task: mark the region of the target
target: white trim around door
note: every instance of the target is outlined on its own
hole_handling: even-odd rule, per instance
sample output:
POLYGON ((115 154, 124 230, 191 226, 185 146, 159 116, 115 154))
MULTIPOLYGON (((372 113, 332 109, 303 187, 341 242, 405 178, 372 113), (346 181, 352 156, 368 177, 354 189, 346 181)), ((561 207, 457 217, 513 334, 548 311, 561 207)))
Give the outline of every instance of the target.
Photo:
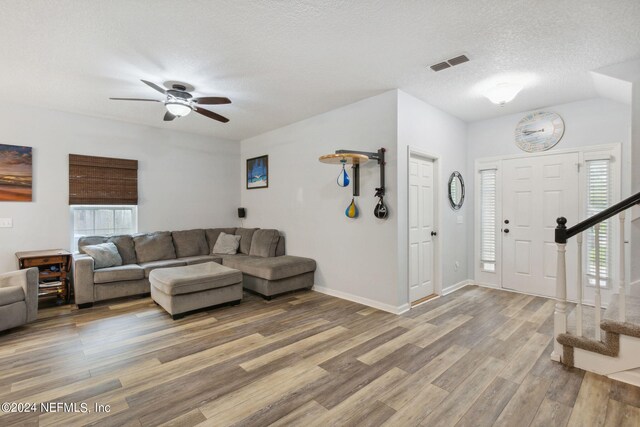
POLYGON ((438 295, 442 295, 441 264, 442 242, 440 234, 441 227, 440 198, 441 194, 439 186, 442 181, 440 174, 440 167, 439 158, 434 155, 408 146, 407 157, 407 215, 406 222, 407 226, 405 231, 407 239, 407 259, 406 263, 407 283, 407 297, 409 306, 413 301, 411 287, 411 265, 412 261, 411 252, 411 162, 413 158, 433 163, 433 192, 432 199, 433 225, 430 231, 434 231, 436 235, 432 237, 431 246, 433 252, 431 265, 433 281, 433 294, 438 295))
MULTIPOLYGON (((572 225, 586 218, 586 166, 588 161, 603 158, 610 159, 610 167, 611 189, 610 196, 612 204, 621 199, 622 172, 621 144, 602 145, 560 150, 552 150, 538 153, 511 155, 479 159, 475 160, 474 207, 474 282, 488 286, 507 289, 503 281, 503 250, 502 246, 503 224, 503 214, 504 166, 506 161, 521 160, 528 158, 539 159, 543 156, 555 156, 569 154, 577 154, 578 182, 578 193, 579 217, 571 220, 572 225), (481 181, 480 177, 481 171, 494 170, 496 182, 495 231, 496 240, 495 257, 495 267, 493 271, 483 269, 481 261, 481 195, 481 181)), ((618 235, 616 220, 612 225, 611 257, 616 259, 618 245, 615 240, 618 235)), ((590 287, 585 284, 585 303, 589 304, 589 300, 592 293, 590 287)), ((569 300, 575 293, 576 284, 572 283, 569 287, 569 300)), ((617 284, 617 272, 613 268, 611 282, 617 284)), ((616 291, 614 287, 608 290, 603 289, 603 293, 616 291)))

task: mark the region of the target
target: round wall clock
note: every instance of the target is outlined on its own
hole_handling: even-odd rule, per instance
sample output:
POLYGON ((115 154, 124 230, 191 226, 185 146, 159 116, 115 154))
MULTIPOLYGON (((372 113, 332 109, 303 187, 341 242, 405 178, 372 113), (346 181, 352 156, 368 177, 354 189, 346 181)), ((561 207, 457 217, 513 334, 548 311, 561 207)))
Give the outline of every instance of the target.
POLYGON ((557 144, 564 134, 564 123, 561 117, 557 113, 540 111, 529 114, 522 118, 516 127, 515 132, 515 142, 518 147, 524 151, 529 152, 535 152, 548 150, 557 144))

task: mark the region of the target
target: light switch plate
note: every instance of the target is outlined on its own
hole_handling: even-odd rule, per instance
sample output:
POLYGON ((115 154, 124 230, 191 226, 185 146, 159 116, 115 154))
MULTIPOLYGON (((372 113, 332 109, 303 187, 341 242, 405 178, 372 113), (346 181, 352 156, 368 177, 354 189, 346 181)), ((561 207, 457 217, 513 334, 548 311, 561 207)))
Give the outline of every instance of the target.
POLYGON ((12 222, 12 218, 0 218, 0 228, 12 228, 13 226, 12 222))
POLYGON ((463 224, 463 217, 462 215, 458 215, 457 218, 457 223, 459 224, 463 224))

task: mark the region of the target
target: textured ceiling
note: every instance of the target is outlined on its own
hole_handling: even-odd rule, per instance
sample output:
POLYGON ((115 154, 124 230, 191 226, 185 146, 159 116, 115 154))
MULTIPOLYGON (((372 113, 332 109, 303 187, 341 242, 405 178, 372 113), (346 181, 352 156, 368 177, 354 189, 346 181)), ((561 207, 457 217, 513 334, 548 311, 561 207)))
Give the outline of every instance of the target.
POLYGON ((273 129, 396 87, 465 120, 470 121, 596 96, 589 71, 640 57, 640 0, 444 0, 434 1, 362 0, 272 1, 58 0, 0 1, 0 74, 3 96, 22 103, 238 140, 273 129), (160 104, 108 101, 109 96, 154 97, 155 93, 138 80, 142 78, 158 83, 176 79, 193 84, 198 95, 229 96, 234 104, 211 109, 232 119, 227 125, 194 114, 167 124, 161 121, 164 109, 160 104), (483 86, 506 79, 520 81, 526 86, 514 102, 502 108, 491 104, 481 95, 483 86), (431 72, 426 66, 465 52, 472 61, 438 73, 431 72))

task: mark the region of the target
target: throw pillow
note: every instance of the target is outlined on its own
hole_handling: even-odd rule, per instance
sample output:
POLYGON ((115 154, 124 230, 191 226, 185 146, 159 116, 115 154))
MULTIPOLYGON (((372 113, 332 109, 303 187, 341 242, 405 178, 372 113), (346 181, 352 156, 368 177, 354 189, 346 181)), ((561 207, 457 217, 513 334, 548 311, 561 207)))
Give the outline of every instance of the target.
POLYGON ((217 239, 212 251, 212 254, 236 254, 240 243, 241 236, 228 234, 221 232, 217 239))
POLYGON ((122 265, 122 259, 115 244, 110 242, 105 243, 94 245, 88 245, 83 247, 83 251, 92 258, 94 259, 94 269, 98 269, 118 266, 122 265))

